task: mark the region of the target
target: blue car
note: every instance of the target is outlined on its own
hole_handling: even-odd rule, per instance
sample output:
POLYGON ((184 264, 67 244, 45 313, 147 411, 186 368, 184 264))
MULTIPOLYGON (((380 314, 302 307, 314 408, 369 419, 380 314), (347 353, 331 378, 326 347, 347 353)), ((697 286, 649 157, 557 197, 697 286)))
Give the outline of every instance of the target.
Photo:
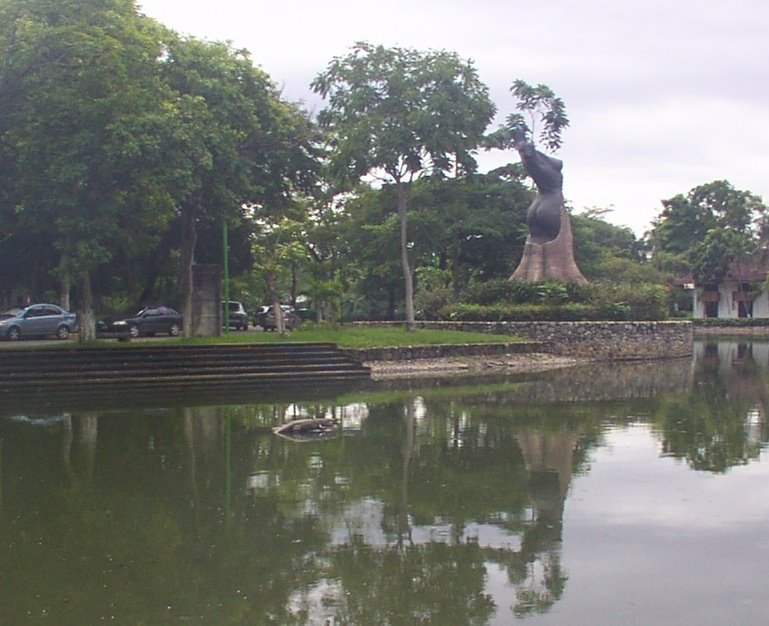
POLYGON ((71 333, 78 331, 77 319, 75 314, 56 305, 50 304, 35 304, 22 308, 10 309, 0 314, 0 337, 7 340, 14 341, 24 338, 54 336, 59 339, 64 340, 68 338, 71 333))

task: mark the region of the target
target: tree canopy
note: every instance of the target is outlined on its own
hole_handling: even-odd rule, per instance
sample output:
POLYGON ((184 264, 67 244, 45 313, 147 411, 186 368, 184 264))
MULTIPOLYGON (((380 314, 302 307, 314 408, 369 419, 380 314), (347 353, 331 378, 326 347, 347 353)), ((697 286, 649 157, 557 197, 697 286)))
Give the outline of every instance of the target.
POLYGON ((718 281, 723 277, 730 262, 748 257, 761 243, 766 241, 767 227, 767 209, 760 197, 748 191, 738 190, 727 180, 717 180, 691 189, 686 195, 679 194, 670 199, 662 201, 663 210, 655 221, 650 235, 654 255, 664 270, 666 264, 674 266, 679 272, 683 269, 688 270, 697 281, 718 281))
POLYGON ((518 137, 521 140, 541 144, 551 151, 557 151, 562 145, 562 132, 569 124, 564 102, 561 98, 557 97, 551 88, 543 84, 533 86, 521 79, 517 79, 509 89, 516 100, 515 107, 518 111, 508 115, 503 126, 485 138, 485 147, 508 149, 518 137))
POLYGON ((147 251, 143 244, 154 242, 142 234, 160 232, 167 222, 172 199, 162 183, 162 158, 158 141, 167 118, 162 106, 165 91, 154 69, 161 54, 163 29, 155 22, 138 14, 132 1, 124 0, 74 2, 70 0, 55 2, 4 2, 0 7, 4 69, 0 81, 0 109, 6 112, 0 131, 3 156, 0 173, 16 235, 35 237, 58 267, 57 273, 67 286, 74 279, 81 295, 81 323, 85 337, 93 335, 92 275, 99 268, 113 260, 118 249, 131 245, 134 253, 147 251))
POLYGON ((414 179, 427 174, 440 176, 452 170, 457 175, 473 172, 477 166, 473 156, 495 111, 486 87, 480 80, 471 62, 461 60, 454 52, 438 51, 424 52, 401 48, 387 48, 362 42, 356 44, 346 56, 336 58, 313 81, 312 88, 329 102, 318 116, 319 123, 329 132, 330 162, 336 175, 349 180, 357 180, 366 175, 378 176, 394 185, 400 226, 401 261, 404 277, 406 322, 409 328, 414 328, 413 271, 409 251, 407 216, 410 186, 414 179))
POLYGON ((14 264, 28 274, 10 278, 35 293, 56 291, 67 306, 70 291, 74 291, 85 339, 93 335, 94 280, 100 292, 121 291, 129 305, 148 304, 135 299, 152 296, 136 277, 137 270, 147 271, 147 283, 156 283, 159 264, 173 265, 171 250, 178 247, 182 309, 189 314, 190 275, 199 225, 240 223, 245 206, 282 210, 296 191, 310 189, 314 183, 317 138, 306 114, 296 105, 283 101, 270 78, 253 64, 247 52, 222 44, 181 37, 139 13, 134 0, 84 1, 64 0, 30 0, 23 2, 0 2, 0 170, 1 254, 17 252, 31 262, 14 264), (60 286, 39 281, 44 276, 59 276, 60 286))

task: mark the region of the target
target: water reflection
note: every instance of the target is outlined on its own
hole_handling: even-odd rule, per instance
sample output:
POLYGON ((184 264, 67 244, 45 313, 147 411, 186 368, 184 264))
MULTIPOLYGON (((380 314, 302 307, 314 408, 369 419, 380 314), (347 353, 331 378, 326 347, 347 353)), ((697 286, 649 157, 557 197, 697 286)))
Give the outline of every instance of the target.
MULTIPOLYGON (((64 400, 49 413, 25 414, 14 404, 0 421, 0 599, 5 612, 0 622, 13 624, 46 619, 58 624, 81 624, 113 619, 121 623, 344 624, 506 624, 515 619, 537 623, 604 623, 610 601, 584 586, 594 573, 607 536, 626 543, 634 535, 651 534, 644 547, 623 550, 596 581, 620 606, 624 601, 613 582, 631 574, 658 539, 650 529, 649 503, 636 491, 635 501, 613 495, 610 501, 635 511, 631 522, 617 511, 609 519, 588 500, 607 508, 606 497, 648 484, 659 511, 683 519, 694 545, 693 511, 704 517, 727 502, 739 520, 735 494, 713 503, 715 491, 700 499, 698 483, 687 488, 688 501, 668 503, 662 495, 682 469, 718 478, 751 463, 757 476, 769 474, 761 454, 767 442, 766 388, 769 353, 762 345, 697 345, 696 360, 580 369, 474 384, 457 381, 417 389, 386 386, 331 397, 311 394, 278 400, 211 397, 192 406, 177 401, 129 410, 100 399, 96 409, 81 399, 68 410, 64 400), (332 439, 295 442, 272 436, 271 425, 307 416, 336 418, 341 427, 332 439), (619 457, 629 468, 620 480, 609 469, 619 457), (643 530, 614 535, 618 521, 643 530), (640 445, 657 456, 634 463, 640 445)), ((741 564, 751 610, 766 609, 765 598, 749 590, 760 578, 746 562, 741 564)), ((648 607, 636 606, 635 623, 651 623, 658 599, 647 599, 648 607)), ((676 591, 679 603, 690 604, 684 575, 676 591)), ((766 525, 769 512, 759 508, 747 516, 766 525)), ((752 615, 747 608, 730 614, 732 618, 752 615)))
POLYGON ((718 343, 698 343, 695 348, 696 375, 693 386, 685 393, 662 400, 653 421, 661 439, 664 453, 685 460, 694 469, 725 473, 730 468, 757 459, 769 436, 766 416, 769 405, 769 391, 767 387, 769 364, 769 343, 752 343, 722 342, 718 343))

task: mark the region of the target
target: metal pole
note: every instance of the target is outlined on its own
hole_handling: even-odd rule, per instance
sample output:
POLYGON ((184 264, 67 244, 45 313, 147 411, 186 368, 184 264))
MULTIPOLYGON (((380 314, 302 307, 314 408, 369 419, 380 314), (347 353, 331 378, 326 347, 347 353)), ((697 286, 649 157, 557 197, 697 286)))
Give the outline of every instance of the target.
POLYGON ((228 228, 226 220, 223 223, 223 308, 224 319, 223 322, 225 334, 229 332, 230 324, 229 295, 229 269, 228 254, 229 250, 228 245, 228 228))

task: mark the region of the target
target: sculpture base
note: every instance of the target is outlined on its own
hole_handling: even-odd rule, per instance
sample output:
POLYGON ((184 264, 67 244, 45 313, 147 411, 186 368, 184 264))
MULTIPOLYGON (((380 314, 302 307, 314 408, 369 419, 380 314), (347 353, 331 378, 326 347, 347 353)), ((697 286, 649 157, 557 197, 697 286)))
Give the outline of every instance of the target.
POLYGON ((539 243, 532 240, 531 236, 527 237, 522 258, 511 279, 526 282, 539 282, 547 280, 555 280, 563 282, 573 282, 584 284, 588 282, 579 269, 574 258, 573 249, 573 239, 571 231, 569 217, 565 210, 561 208, 561 225, 558 236, 550 241, 539 243))

